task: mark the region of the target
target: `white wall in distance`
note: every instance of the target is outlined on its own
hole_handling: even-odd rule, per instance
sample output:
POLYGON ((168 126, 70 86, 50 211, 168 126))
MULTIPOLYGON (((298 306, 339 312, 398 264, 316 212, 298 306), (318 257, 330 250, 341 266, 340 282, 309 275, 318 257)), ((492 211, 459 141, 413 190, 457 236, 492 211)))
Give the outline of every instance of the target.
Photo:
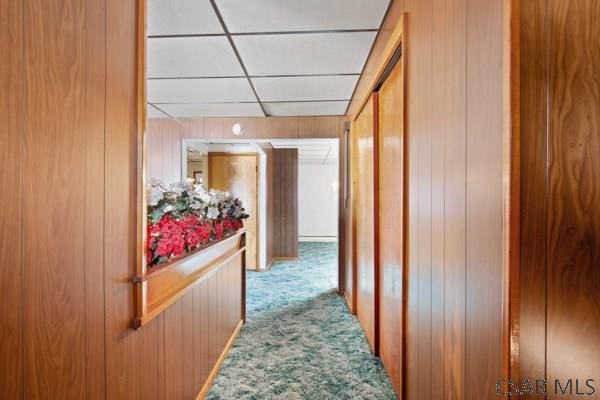
POLYGON ((299 241, 336 241, 338 232, 338 166, 337 162, 320 163, 300 162, 298 170, 298 199, 299 241))

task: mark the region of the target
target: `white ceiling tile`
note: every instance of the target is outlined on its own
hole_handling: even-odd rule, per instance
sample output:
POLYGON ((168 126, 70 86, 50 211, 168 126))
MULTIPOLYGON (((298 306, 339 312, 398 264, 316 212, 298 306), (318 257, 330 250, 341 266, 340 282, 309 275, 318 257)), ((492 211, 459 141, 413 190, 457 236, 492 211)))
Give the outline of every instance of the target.
POLYGON ((257 35, 235 36, 233 40, 250 75, 258 76, 271 75, 289 75, 322 74, 361 73, 363 67, 376 34, 375 32, 347 32, 345 33, 323 33, 272 35, 257 35))
POLYGON ((148 20, 147 35, 169 35, 192 34, 213 34, 224 33, 221 25, 211 5, 209 0, 149 0, 147 6, 148 20))
POLYGON ((147 108, 147 118, 168 118, 169 116, 167 115, 159 109, 154 106, 148 103, 147 108))
POLYGON ((153 79, 149 80, 147 86, 148 96, 148 100, 153 103, 206 103, 229 102, 255 102, 256 98, 253 93, 247 78, 216 78, 214 79, 153 79))
POLYGON ((330 115, 344 115, 348 102, 349 101, 340 101, 338 102, 293 102, 271 103, 263 103, 268 114, 274 116, 307 116, 330 115))
POLYGON ((175 38, 148 38, 148 78, 165 77, 243 76, 243 71, 226 37, 179 37, 175 38))
POLYGON ((179 118, 204 117, 239 117, 264 116, 258 103, 222 103, 220 104, 158 104, 159 107, 174 117, 179 118))
POLYGON ((343 75, 341 76, 322 76, 300 77, 277 77, 253 78, 252 81, 256 89, 261 101, 285 101, 308 100, 345 100, 351 98, 354 88, 360 75, 343 75))
POLYGON ((320 30, 362 29, 378 29, 385 13, 389 0, 309 0, 293 1, 271 0, 216 0, 217 5, 230 32, 234 33, 247 32, 268 32, 320 30))

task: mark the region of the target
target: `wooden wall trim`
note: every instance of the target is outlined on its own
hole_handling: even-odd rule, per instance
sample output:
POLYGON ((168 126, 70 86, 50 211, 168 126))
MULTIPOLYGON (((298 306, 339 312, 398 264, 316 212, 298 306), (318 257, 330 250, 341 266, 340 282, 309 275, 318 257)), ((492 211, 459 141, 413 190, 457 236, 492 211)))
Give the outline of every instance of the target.
POLYGON ((380 215, 379 203, 380 191, 379 186, 380 182, 379 167, 379 93, 375 91, 372 95, 373 101, 373 215, 374 221, 373 221, 374 269, 374 355, 380 356, 380 327, 381 323, 380 319, 381 309, 381 276, 380 253, 380 215))
POLYGON ((520 49, 521 4, 520 0, 505 1, 504 36, 504 80, 504 169, 503 173, 504 179, 504 254, 505 281, 504 294, 504 322, 503 357, 502 366, 504 377, 513 378, 512 370, 516 365, 518 358, 518 330, 512 329, 519 327, 512 322, 519 319, 519 305, 520 231, 520 187, 521 183, 520 176, 520 49))
POLYGON ((376 66, 374 74, 362 75, 357 84, 357 89, 354 93, 347 111, 346 116, 350 116, 354 121, 357 117, 361 110, 369 99, 371 94, 375 89, 396 51, 402 45, 403 34, 406 30, 405 23, 406 15, 402 14, 396 23, 392 32, 385 42, 381 41, 386 44, 380 54, 373 54, 367 62, 376 66))
MULTIPOLYGON (((136 237, 136 271, 138 275, 145 275, 147 267, 146 252, 147 228, 146 176, 147 168, 146 137, 147 115, 147 95, 146 91, 147 83, 146 52, 147 36, 146 27, 147 15, 146 0, 137 0, 137 8, 136 32, 137 40, 136 47, 137 77, 136 84, 137 98, 136 145, 135 149, 136 163, 136 202, 137 206, 136 215, 136 226, 137 230, 136 237)), ((136 294, 136 307, 138 316, 144 315, 147 308, 146 298, 143 296, 143 292, 138 290, 136 294)))

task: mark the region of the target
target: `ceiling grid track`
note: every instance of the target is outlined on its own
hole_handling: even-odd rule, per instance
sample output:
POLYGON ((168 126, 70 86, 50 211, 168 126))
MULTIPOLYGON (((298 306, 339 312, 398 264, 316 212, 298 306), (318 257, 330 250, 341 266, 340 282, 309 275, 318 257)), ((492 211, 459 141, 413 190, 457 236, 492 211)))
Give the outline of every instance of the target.
POLYGON ((219 9, 216 4, 214 0, 209 0, 221 25, 230 44, 238 60, 246 78, 257 101, 265 117, 269 116, 257 92, 244 64, 241 57, 224 20, 219 9))
POLYGON ((295 116, 340 116, 346 113, 391 4, 391 0, 304 0, 283 5, 275 0, 255 0, 251 4, 243 0, 179 0, 175 2, 148 0, 148 114, 150 118, 246 117, 295 116))

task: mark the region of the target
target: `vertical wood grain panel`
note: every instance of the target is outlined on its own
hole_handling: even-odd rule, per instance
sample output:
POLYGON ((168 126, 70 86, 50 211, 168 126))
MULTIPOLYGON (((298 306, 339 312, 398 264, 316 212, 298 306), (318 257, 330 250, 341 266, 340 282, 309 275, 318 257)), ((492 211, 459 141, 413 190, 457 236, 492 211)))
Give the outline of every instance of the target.
POLYGON ((193 291, 186 294, 182 299, 182 316, 183 320, 182 329, 182 341, 180 351, 183 355, 182 364, 183 390, 183 399, 193 399, 199 393, 195 388, 194 351, 194 343, 202 333, 195 331, 193 322, 194 320, 193 291))
POLYGON ((274 159, 274 171, 273 190, 275 194, 275 198, 273 203, 274 209, 274 214, 275 232, 279 235, 275 237, 274 254, 274 258, 296 258, 298 255, 298 243, 297 220, 298 216, 297 205, 298 188, 297 179, 297 175, 298 153, 297 149, 273 149, 274 159))
POLYGON ((405 238, 404 233, 405 219, 405 204, 404 200, 405 186, 405 160, 404 103, 403 58, 397 63, 379 91, 378 102, 379 134, 379 191, 380 267, 380 355, 398 397, 402 395, 403 341, 403 300, 405 238))
POLYGON ((165 367, 166 399, 184 399, 184 383, 185 379, 183 343, 183 299, 168 308, 164 313, 165 323, 165 367))
POLYGON ((106 92, 105 191, 105 254, 106 376, 107 398, 121 398, 136 399, 142 397, 142 384, 146 385, 144 392, 159 393, 157 380, 147 379, 141 363, 158 363, 158 354, 150 354, 151 360, 142 358, 144 343, 151 343, 158 330, 158 320, 153 321, 143 329, 134 332, 130 330, 132 316, 135 311, 134 299, 131 278, 135 273, 136 247, 136 198, 135 187, 136 172, 137 98, 136 83, 137 62, 136 58, 137 2, 106 0, 106 92))
POLYGON ((307 117, 299 118, 299 129, 298 138, 337 138, 340 128, 341 118, 336 116, 328 116, 324 117, 307 117))
MULTIPOLYGON (((553 0, 548 3, 549 54, 548 73, 548 112, 547 211, 547 375, 550 380, 560 379, 563 384, 569 379, 594 378, 597 382, 600 371, 600 227, 600 84, 598 77, 600 66, 600 3, 592 0, 576 1, 553 0)), ((577 397, 574 389, 570 398, 577 397)))
POLYGON ((376 110, 375 101, 372 96, 364 107, 355 122, 357 147, 357 169, 358 175, 357 179, 356 208, 356 242, 357 315, 373 351, 376 351, 375 312, 375 241, 374 220, 375 216, 374 193, 375 188, 374 177, 374 145, 375 137, 374 114, 376 110))
POLYGON ((259 213, 258 172, 258 154, 208 153, 208 166, 209 175, 208 184, 211 189, 215 189, 223 191, 228 191, 241 199, 247 212, 251 216, 244 223, 247 230, 246 238, 247 264, 247 268, 256 269, 258 266, 258 253, 259 249, 258 236, 259 213))
POLYGON ((408 123, 410 178, 408 230, 409 234, 409 269, 407 323, 407 366, 408 370, 407 395, 408 399, 431 398, 431 235, 431 104, 433 97, 431 93, 432 63, 431 55, 432 51, 431 35, 432 29, 432 0, 418 1, 411 0, 405 5, 410 16, 408 23, 407 75, 409 92, 408 97, 408 123))
MULTIPOLYGON (((201 371, 200 378, 201 385, 204 383, 210 372, 211 367, 210 358, 210 348, 209 335, 204 334, 199 337, 200 349, 200 361, 201 371)), ((207 281, 203 281, 200 286, 201 292, 200 298, 201 308, 201 321, 203 332, 210 332, 209 303, 208 297, 209 295, 209 285, 207 281)))
POLYGON ((104 210, 104 178, 105 128, 104 124, 105 110, 105 83, 106 79, 105 66, 105 28, 106 20, 104 0, 94 0, 86 3, 86 83, 87 87, 85 103, 86 111, 84 123, 84 129, 86 133, 85 154, 85 207, 84 211, 85 225, 85 319, 86 369, 85 382, 87 399, 102 399, 106 397, 105 352, 104 287, 104 248, 101 244, 104 238, 104 221, 102 217, 104 210))
POLYGON ((191 318, 192 318, 193 330, 196 334, 192 343, 193 359, 193 365, 192 369, 193 373, 193 380, 194 393, 199 393, 205 380, 203 368, 202 346, 203 344, 201 332, 207 327, 203 325, 202 303, 202 296, 203 282, 201 284, 195 287, 192 292, 193 302, 193 308, 191 318))
MULTIPOLYGON (((434 101, 433 116, 436 147, 441 145, 442 149, 433 158, 441 157, 444 165, 437 165, 443 172, 443 182, 434 183, 437 195, 443 198, 442 216, 444 225, 438 225, 434 231, 440 230, 443 235, 442 262, 443 270, 437 269, 436 283, 443 287, 442 313, 443 329, 440 337, 436 335, 437 341, 432 344, 443 350, 442 363, 444 399, 463 398, 465 391, 465 309, 466 227, 465 223, 466 163, 466 54, 466 0, 453 0, 445 3, 440 1, 434 3, 434 39, 433 57, 441 63, 435 73, 433 83, 434 101), (441 192, 437 185, 442 185, 441 192)), ((434 371, 433 381, 435 390, 440 378, 434 371)))
MULTIPOLYGON (((157 336, 156 341, 157 363, 156 380, 157 378, 156 391, 156 398, 162 400, 166 400, 166 382, 165 359, 165 314, 161 313, 157 318, 157 336)), ((149 388, 153 388, 151 384, 149 388)))
POLYGON ((547 123, 547 88, 548 76, 547 7, 536 0, 524 0, 521 4, 521 47, 528 53, 522 55, 520 68, 521 78, 521 121, 521 187, 521 232, 520 261, 521 265, 519 276, 520 287, 518 336, 519 366, 520 371, 512 372, 523 377, 536 377, 542 379, 546 377, 545 355, 546 351, 545 331, 546 327, 546 222, 547 208, 546 185, 547 123))
POLYGON ((266 250, 267 254, 266 258, 268 267, 272 263, 275 252, 276 254, 275 247, 276 241, 275 210, 275 202, 274 179, 275 172, 274 169, 274 160, 275 154, 272 147, 270 145, 262 147, 266 157, 266 189, 267 193, 266 198, 266 206, 267 214, 266 218, 267 234, 267 243, 266 250))
POLYGON ((208 283, 207 289, 208 296, 209 318, 208 328, 209 336, 208 340, 209 352, 208 354, 209 358, 209 366, 214 365, 218 358, 219 354, 218 350, 219 342, 219 331, 218 327, 219 321, 218 308, 219 298, 217 280, 214 273, 208 283))
POLYGON ((466 203, 467 207, 466 226, 467 263, 466 268, 466 349, 465 382, 478 382, 478 386, 467 385, 465 395, 469 399, 478 399, 496 396, 495 384, 504 373, 502 366, 502 355, 497 351, 503 348, 503 287, 504 283, 503 264, 503 130, 503 62, 503 26, 502 17, 505 10, 502 3, 494 0, 467 0, 467 181, 466 203), (484 356, 496 348, 496 357, 484 356))
POLYGON ((148 122, 146 137, 146 157, 147 179, 156 178, 167 184, 182 181, 181 173, 182 169, 181 165, 182 159, 186 155, 182 153, 182 147, 183 129, 182 125, 179 121, 165 118, 150 118, 148 122))
POLYGON ((29 1, 24 3, 25 47, 25 79, 23 157, 23 237, 37 238, 23 242, 23 278, 25 293, 23 307, 25 394, 25 398, 79 398, 85 396, 85 338, 84 209, 80 205, 84 203, 85 133, 86 66, 85 5, 79 2, 29 1), (64 251, 64 237, 69 239, 68 251, 64 251), (41 220, 46 227, 39 231, 41 220), (40 198, 44 204, 40 207, 40 198))
POLYGON ((4 0, 0 2, 0 58, 4 61, 0 62, 0 118, 3 122, 0 127, 0 187, 4 188, 2 195, 2 207, 0 207, 0 347, 3 353, 0 359, 0 398, 15 399, 23 399, 22 320, 22 291, 22 241, 21 210, 22 190, 21 183, 22 155, 21 148, 23 128, 23 2, 4 0))

